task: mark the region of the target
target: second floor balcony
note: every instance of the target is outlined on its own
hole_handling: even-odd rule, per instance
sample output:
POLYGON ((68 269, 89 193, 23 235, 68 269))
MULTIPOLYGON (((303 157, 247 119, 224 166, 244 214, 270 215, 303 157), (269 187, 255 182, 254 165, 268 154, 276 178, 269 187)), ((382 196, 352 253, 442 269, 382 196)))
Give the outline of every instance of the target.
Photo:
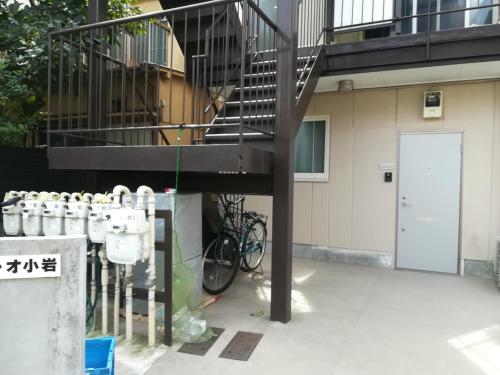
POLYGON ((316 87, 325 78, 365 72, 499 59, 500 27, 498 23, 499 3, 490 1, 458 0, 296 0, 288 2, 296 15, 294 26, 297 36, 292 45, 296 58, 291 67, 282 61, 281 26, 277 19, 277 0, 222 0, 198 4, 194 1, 167 1, 168 10, 127 19, 109 21, 51 33, 49 106, 46 136, 40 140, 49 146, 49 157, 54 168, 96 169, 106 165, 107 170, 114 167, 101 161, 120 160, 116 146, 128 146, 129 168, 141 168, 141 154, 159 163, 155 168, 176 169, 175 163, 165 164, 164 160, 175 156, 176 151, 161 146, 182 146, 193 164, 181 166, 185 170, 195 172, 203 165, 204 170, 235 173, 271 174, 278 106, 282 105, 283 95, 278 95, 285 69, 289 69, 295 82, 285 96, 293 97, 298 109, 294 114, 300 120, 316 87), (102 148, 114 146, 111 160, 102 148), (153 147, 143 154, 136 146, 153 147), (92 156, 80 156, 93 146, 92 156))

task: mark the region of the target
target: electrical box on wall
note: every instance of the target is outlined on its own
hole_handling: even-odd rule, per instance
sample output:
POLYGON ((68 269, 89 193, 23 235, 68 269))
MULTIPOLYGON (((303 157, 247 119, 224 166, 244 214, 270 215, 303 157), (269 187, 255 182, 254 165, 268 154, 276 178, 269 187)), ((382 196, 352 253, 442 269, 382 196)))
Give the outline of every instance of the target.
POLYGON ((438 118, 442 118, 443 99, 443 95, 442 91, 429 91, 424 93, 424 102, 423 117, 427 119, 438 118))

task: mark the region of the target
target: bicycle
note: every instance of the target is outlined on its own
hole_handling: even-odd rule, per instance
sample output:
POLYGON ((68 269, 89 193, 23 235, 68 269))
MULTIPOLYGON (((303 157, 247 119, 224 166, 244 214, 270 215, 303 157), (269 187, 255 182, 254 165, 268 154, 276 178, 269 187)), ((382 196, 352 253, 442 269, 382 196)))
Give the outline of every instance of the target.
POLYGON ((216 237, 207 247, 203 256, 203 289, 210 294, 219 294, 227 290, 234 280, 239 269, 248 272, 255 271, 260 265, 265 254, 267 233, 267 217, 251 211, 243 211, 244 195, 221 195, 219 197, 223 217, 221 227, 216 237))

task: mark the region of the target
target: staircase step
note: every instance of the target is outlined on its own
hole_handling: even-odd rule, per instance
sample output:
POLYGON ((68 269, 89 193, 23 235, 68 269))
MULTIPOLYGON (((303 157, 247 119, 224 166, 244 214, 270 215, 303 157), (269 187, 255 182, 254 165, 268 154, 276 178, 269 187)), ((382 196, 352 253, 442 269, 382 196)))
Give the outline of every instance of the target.
MULTIPOLYGON (((244 105, 261 104, 273 104, 277 101, 276 100, 275 98, 271 98, 269 99, 260 99, 248 100, 244 100, 243 103, 244 105)), ((228 101, 227 103, 226 101, 226 106, 238 106, 240 105, 240 101, 228 101)))
MULTIPOLYGON (((257 90, 270 89, 274 89, 276 88, 276 84, 270 84, 268 85, 244 86, 244 90, 247 91, 257 90)), ((297 81, 297 87, 299 87, 304 86, 305 82, 303 81, 297 81)), ((233 90, 239 92, 241 89, 241 87, 237 87, 233 90)))
MULTIPOLYGON (((270 76, 274 77, 277 73, 278 72, 274 70, 272 71, 268 71, 253 73, 249 73, 245 74, 245 78, 257 78, 265 76, 270 76)), ((306 72, 311 70, 310 66, 305 68, 297 69, 297 75, 301 75, 305 70, 306 72)))
MULTIPOLYGON (((244 87, 245 92, 246 91, 255 90, 270 89, 274 89, 276 88, 276 84, 268 84, 266 85, 247 86, 244 87)), ((237 87, 233 90, 238 91, 242 90, 241 89, 241 87, 237 87)))
MULTIPOLYGON (((205 135, 205 139, 206 139, 210 141, 216 141, 218 140, 223 141, 238 140, 239 138, 239 133, 210 133, 205 135)), ((272 138, 268 135, 262 133, 256 132, 246 132, 248 133, 243 133, 243 137, 247 140, 248 139, 270 139, 272 138)))
MULTIPOLYGON (((241 116, 242 120, 256 120, 263 119, 261 120, 268 119, 273 119, 277 116, 274 114, 264 114, 262 115, 245 115, 241 116)), ((225 117, 217 117, 214 119, 214 123, 219 123, 229 121, 230 123, 240 121, 240 116, 227 116, 225 117)))
MULTIPOLYGON (((273 59, 274 60, 270 60, 256 61, 251 64, 253 65, 267 65, 276 64, 277 62, 277 60, 273 59)), ((308 59, 309 57, 310 56, 301 56, 303 57, 298 57, 297 61, 303 61, 308 59)), ((312 62, 313 61, 315 60, 317 56, 315 55, 310 57, 310 58, 312 62)))

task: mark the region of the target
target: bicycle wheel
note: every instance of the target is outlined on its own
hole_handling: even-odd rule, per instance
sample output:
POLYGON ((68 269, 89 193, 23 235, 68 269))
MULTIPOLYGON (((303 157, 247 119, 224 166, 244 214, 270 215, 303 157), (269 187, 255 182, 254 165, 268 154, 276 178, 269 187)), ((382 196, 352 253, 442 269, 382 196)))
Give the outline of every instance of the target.
POLYGON ((232 283, 240 266, 240 255, 238 242, 230 234, 223 232, 217 236, 215 240, 210 243, 205 252, 203 258, 203 286, 206 292, 210 294, 219 294, 225 291, 232 283))
POLYGON ((267 233, 266 226, 262 220, 258 219, 254 219, 245 232, 243 238, 241 255, 243 259, 244 267, 244 271, 253 271, 259 267, 265 254, 267 233))

